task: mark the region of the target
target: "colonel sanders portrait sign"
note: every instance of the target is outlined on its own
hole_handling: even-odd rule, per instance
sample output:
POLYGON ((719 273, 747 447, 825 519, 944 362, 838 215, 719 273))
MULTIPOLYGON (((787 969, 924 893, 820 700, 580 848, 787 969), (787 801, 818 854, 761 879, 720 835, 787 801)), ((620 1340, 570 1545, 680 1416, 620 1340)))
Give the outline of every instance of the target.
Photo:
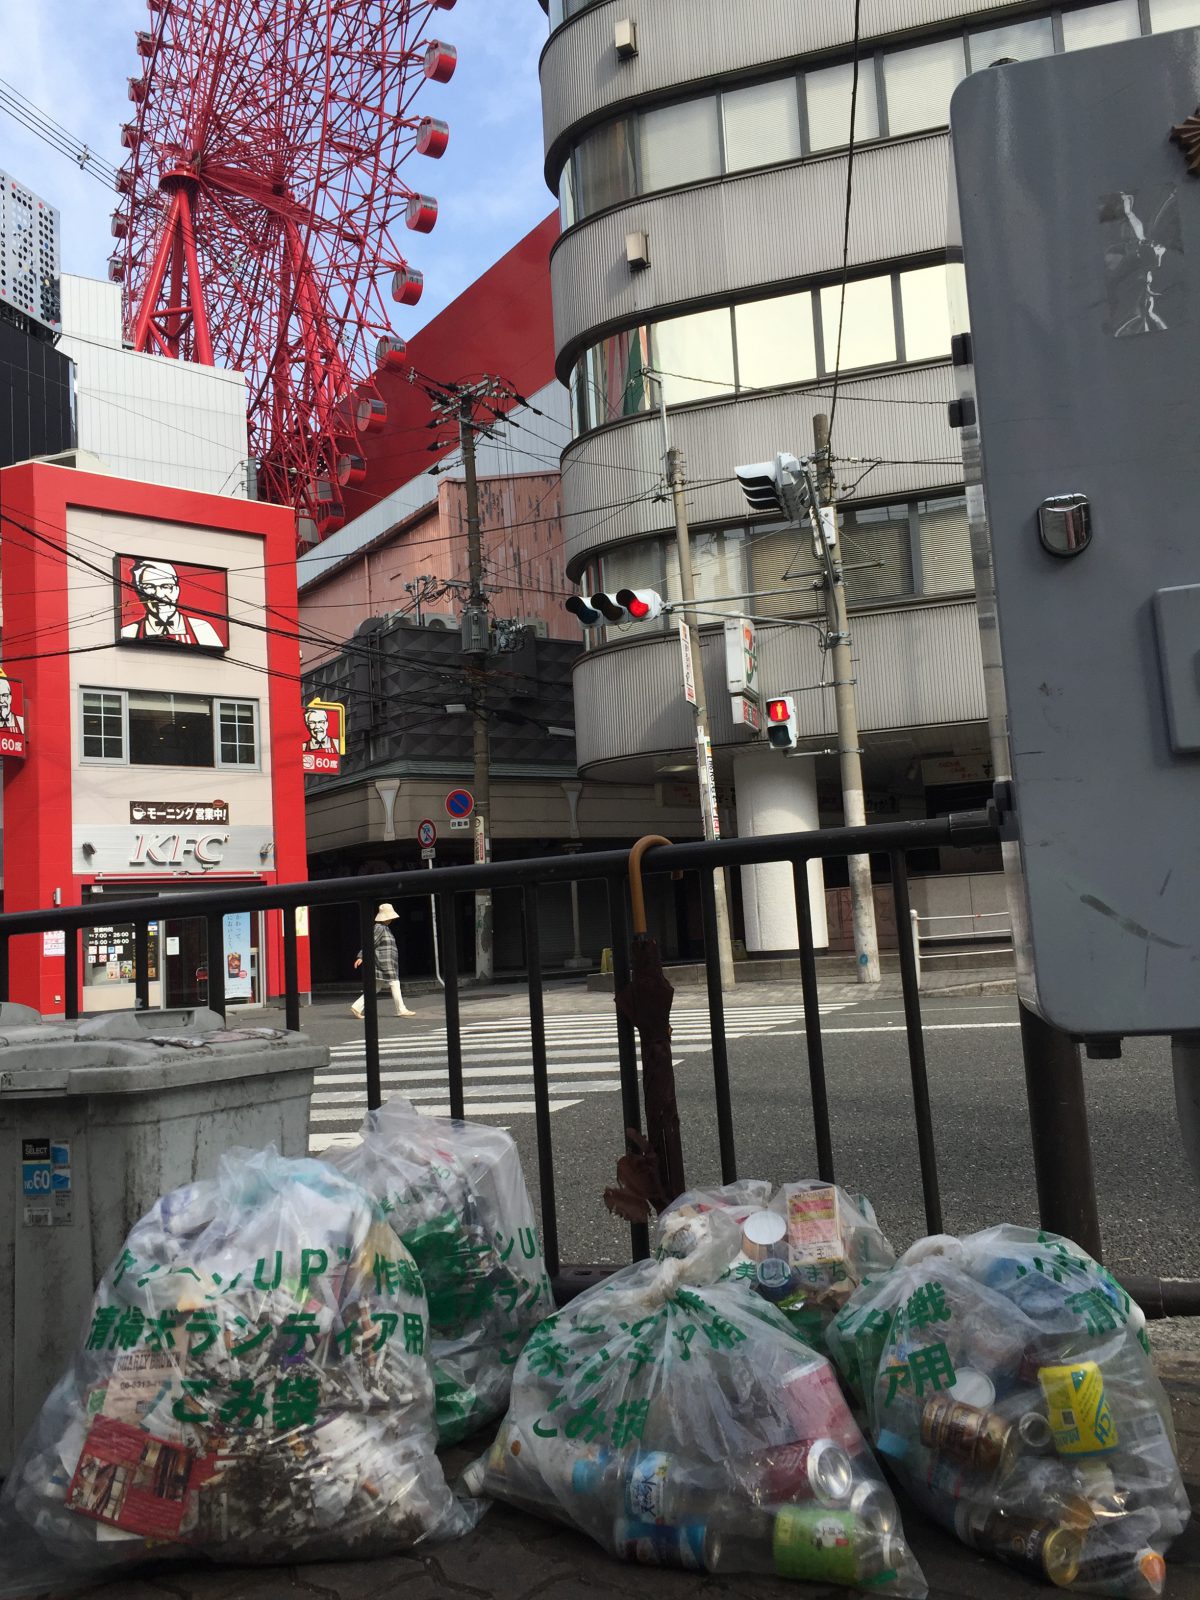
POLYGON ((117 640, 122 645, 175 648, 212 653, 227 651, 229 644, 227 573, 221 569, 122 553, 114 558, 115 607, 117 640))
POLYGON ((336 774, 340 769, 340 760, 345 751, 346 717, 344 704, 313 699, 304 709, 306 736, 302 746, 302 767, 305 774, 336 774))
POLYGON ((9 679, 0 669, 0 757, 24 758, 26 754, 26 724, 22 685, 20 681, 9 679))

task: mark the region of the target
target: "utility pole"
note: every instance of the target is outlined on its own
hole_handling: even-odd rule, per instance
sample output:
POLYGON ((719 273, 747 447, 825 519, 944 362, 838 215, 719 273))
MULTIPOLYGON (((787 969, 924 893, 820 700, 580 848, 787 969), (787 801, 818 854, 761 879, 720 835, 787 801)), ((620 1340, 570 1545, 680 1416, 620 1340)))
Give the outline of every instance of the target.
MULTIPOLYGON (((826 569, 823 581, 828 645, 832 666, 844 817, 846 826, 862 826, 866 823, 853 666, 842 560, 836 531, 829 417, 820 413, 813 418, 815 478, 805 468, 809 481, 809 509, 815 545, 826 569), (828 521, 822 516, 821 508, 830 508, 828 521)), ((869 855, 856 855, 848 858, 857 979, 863 983, 876 983, 881 979, 869 855)))
MULTIPOLYGON (((667 442, 666 471, 674 502, 680 592, 691 659, 695 698, 693 702, 697 767, 705 839, 712 842, 720 836, 710 738, 708 730, 700 631, 695 610, 695 590, 684 489, 683 453, 667 442)), ((731 989, 736 981, 732 950, 724 870, 718 867, 714 874, 718 953, 722 988, 731 989)), ((666 433, 665 402, 663 408, 663 426, 666 433)))
MULTIPOLYGON (((466 612, 486 616, 487 597, 483 591, 481 537, 475 447, 475 392, 464 392, 458 408, 460 443, 464 463, 468 545, 469 589, 466 612)), ((490 755, 488 722, 484 703, 487 648, 476 655, 477 678, 473 709, 473 788, 475 827, 475 859, 478 864, 490 861, 490 755)), ((492 897, 489 890, 475 891, 475 981, 491 982, 494 970, 492 897)), ((466 616, 464 627, 474 619, 466 616)))

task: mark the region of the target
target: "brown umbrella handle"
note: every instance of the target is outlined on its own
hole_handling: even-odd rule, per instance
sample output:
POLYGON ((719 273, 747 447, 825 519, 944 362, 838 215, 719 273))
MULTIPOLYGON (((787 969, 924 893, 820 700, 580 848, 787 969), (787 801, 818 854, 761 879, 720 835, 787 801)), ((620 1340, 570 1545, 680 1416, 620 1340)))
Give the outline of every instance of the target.
POLYGON ((648 835, 640 838, 630 850, 628 871, 629 875, 633 932, 635 936, 644 936, 647 931, 642 873, 642 859, 647 849, 673 842, 661 835, 648 835))

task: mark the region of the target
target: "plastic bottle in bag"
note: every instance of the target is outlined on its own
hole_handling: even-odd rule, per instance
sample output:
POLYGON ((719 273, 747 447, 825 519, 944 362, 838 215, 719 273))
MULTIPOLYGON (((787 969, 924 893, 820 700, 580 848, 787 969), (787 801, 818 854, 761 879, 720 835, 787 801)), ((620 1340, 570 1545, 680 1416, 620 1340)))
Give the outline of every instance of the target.
POLYGON ((689 1461, 671 1453, 656 1451, 622 1455, 610 1452, 593 1461, 581 1460, 574 1464, 571 1487, 575 1494, 594 1497, 616 1514, 640 1522, 662 1525, 682 1525, 704 1517, 728 1490, 728 1475, 723 1469, 689 1461))

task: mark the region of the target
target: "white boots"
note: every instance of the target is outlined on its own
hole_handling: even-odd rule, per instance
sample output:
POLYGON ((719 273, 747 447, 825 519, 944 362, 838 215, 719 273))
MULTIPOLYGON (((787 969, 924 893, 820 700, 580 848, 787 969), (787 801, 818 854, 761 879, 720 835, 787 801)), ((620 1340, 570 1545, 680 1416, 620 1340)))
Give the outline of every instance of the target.
MULTIPOLYGON (((415 1012, 405 1006, 402 995, 400 984, 398 980, 392 980, 389 985, 396 1016, 405 1018, 415 1016, 415 1012)), ((360 996, 351 1006, 352 1013, 359 1020, 363 1019, 365 1004, 365 996, 360 996)))

